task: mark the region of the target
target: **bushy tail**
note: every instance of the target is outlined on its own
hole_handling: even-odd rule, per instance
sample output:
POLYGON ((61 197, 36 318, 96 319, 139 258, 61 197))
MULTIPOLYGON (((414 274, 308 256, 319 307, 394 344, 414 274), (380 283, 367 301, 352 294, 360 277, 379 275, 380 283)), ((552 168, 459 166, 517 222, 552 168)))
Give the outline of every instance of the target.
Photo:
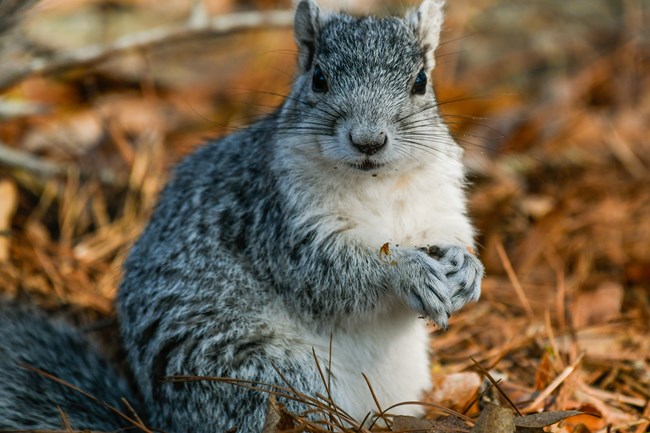
POLYGON ((90 343, 80 331, 69 325, 49 320, 42 312, 14 303, 0 302, 0 430, 34 430, 41 429, 70 430, 115 431, 123 427, 134 427, 135 412, 139 410, 135 399, 126 382, 90 343))
POLYGON ((0 0, 0 36, 8 32, 13 28, 20 19, 25 11, 35 4, 39 0, 0 0))

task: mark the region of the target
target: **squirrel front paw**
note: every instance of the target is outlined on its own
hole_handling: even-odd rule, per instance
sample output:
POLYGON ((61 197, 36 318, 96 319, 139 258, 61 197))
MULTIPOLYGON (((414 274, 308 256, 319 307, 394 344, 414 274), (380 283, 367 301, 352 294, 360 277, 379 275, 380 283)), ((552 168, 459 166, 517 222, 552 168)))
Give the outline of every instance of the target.
POLYGON ((448 282, 451 293, 452 311, 456 311, 463 307, 466 303, 477 301, 479 298, 481 290, 481 283, 484 271, 484 267, 477 257, 469 252, 465 247, 457 246, 449 246, 445 247, 430 247, 427 251, 428 255, 436 260, 442 267, 448 282))
POLYGON ((451 285, 446 276, 444 266, 423 252, 412 249, 413 255, 410 256, 408 272, 402 274, 405 279, 399 284, 402 296, 410 308, 427 317, 443 329, 447 328, 448 320, 453 310, 451 285))

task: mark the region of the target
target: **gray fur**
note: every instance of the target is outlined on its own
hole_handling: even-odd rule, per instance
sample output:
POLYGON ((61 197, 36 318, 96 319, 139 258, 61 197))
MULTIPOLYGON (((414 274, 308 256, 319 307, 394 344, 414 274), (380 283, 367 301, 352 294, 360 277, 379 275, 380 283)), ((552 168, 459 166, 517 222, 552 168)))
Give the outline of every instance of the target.
MULTIPOLYGON (((171 375, 200 375, 234 377, 283 386, 279 370, 296 390, 313 394, 324 390, 310 354, 292 345, 282 311, 292 312, 288 323, 326 333, 351 317, 371 317, 382 311, 395 296, 444 326, 450 313, 478 296, 482 265, 462 247, 449 247, 440 262, 415 249, 399 250, 398 266, 385 266, 375 250, 342 236, 343 227, 325 225, 320 217, 306 217, 305 208, 316 204, 329 192, 310 188, 308 175, 301 172, 300 148, 285 149, 285 140, 302 136, 308 142, 315 134, 334 135, 335 126, 343 122, 393 122, 423 109, 422 118, 439 123, 435 110, 427 110, 434 100, 430 88, 428 98, 414 103, 410 93, 412 78, 426 64, 430 54, 419 41, 417 30, 407 21, 397 18, 353 18, 343 14, 321 17, 312 2, 302 1, 297 8, 296 35, 301 50, 300 75, 289 98, 277 112, 248 128, 202 148, 178 166, 149 224, 127 260, 124 279, 117 302, 123 337, 134 373, 147 404, 152 407, 153 425, 170 432, 214 432, 237 427, 239 432, 258 432, 262 426, 266 395, 215 382, 174 384, 160 380, 171 375), (327 96, 316 96, 310 89, 310 73, 315 61, 326 67, 332 84, 327 96)), ((291 409, 305 409, 292 403, 291 409)))
MULTIPOLYGON (((310 338, 320 341, 345 333, 359 339, 374 328, 374 323, 390 326, 390 317, 400 317, 401 324, 424 314, 444 328, 451 313, 479 296, 483 265, 464 248, 472 245, 472 229, 466 217, 460 150, 441 121, 431 84, 422 95, 411 91, 420 70, 430 73, 442 17, 441 0, 429 0, 409 18, 356 18, 343 14, 323 14, 313 2, 305 0, 298 4, 295 31, 300 51, 297 77, 291 94, 277 111, 248 128, 206 145, 178 165, 149 223, 125 264, 125 275, 116 301, 121 332, 129 363, 150 417, 150 426, 172 433, 224 432, 234 428, 240 433, 261 431, 268 394, 214 381, 172 382, 168 377, 177 375, 231 377, 286 387, 311 395, 326 394, 311 353, 310 338), (418 245, 407 242, 413 232, 424 239, 424 232, 409 226, 406 234, 367 235, 368 223, 358 214, 350 215, 344 210, 357 205, 363 192, 401 177, 423 172, 423 160, 432 167, 431 196, 450 196, 430 217, 435 223, 440 257, 432 257, 418 245), (371 155, 355 151, 351 139, 386 136, 386 146, 371 155), (323 69, 329 87, 327 92, 312 92, 312 76, 316 64, 323 69), (405 246, 391 245, 389 258, 382 257, 379 246, 403 235, 405 246)), ((390 338, 371 350, 391 352, 390 338)), ((284 399, 291 411, 305 411, 303 405, 284 399)), ((428 377, 414 378, 426 385, 428 377)), ((400 224, 387 216, 387 224, 400 224)))
POLYGON ((0 429, 62 429, 64 425, 59 409, 66 415, 73 429, 90 429, 96 431, 111 431, 130 425, 116 414, 69 387, 59 384, 29 368, 40 369, 100 399, 126 414, 132 415, 120 400, 124 397, 137 411, 138 403, 125 382, 78 330, 64 323, 51 321, 42 313, 18 304, 2 301, 0 305, 0 406, 0 429))

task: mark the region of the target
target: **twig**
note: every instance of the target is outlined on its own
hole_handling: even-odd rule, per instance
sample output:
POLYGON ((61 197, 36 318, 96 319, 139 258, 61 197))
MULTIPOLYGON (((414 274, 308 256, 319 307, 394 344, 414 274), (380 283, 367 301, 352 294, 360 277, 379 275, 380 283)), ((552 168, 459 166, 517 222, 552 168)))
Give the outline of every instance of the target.
POLYGON ((62 421, 62 423, 65 429, 66 433, 72 433, 73 431, 72 427, 69 421, 69 419, 67 415, 60 406, 57 405, 57 411, 58 411, 62 421))
POLYGON ((2 121, 17 117, 42 114, 47 112, 49 108, 45 104, 23 101, 16 101, 10 100, 0 97, 0 121, 2 121))
POLYGON ((23 169, 48 177, 65 174, 67 171, 67 167, 59 164, 43 160, 23 151, 16 150, 0 142, 0 165, 23 169))
POLYGON ((34 74, 47 74, 75 67, 92 65, 100 62, 116 54, 135 49, 151 48, 155 46, 192 38, 198 35, 212 36, 229 34, 233 32, 254 29, 262 27, 273 28, 284 28, 291 25, 293 18, 293 11, 280 11, 254 12, 242 12, 216 16, 209 19, 194 19, 183 23, 160 27, 123 36, 107 44, 95 44, 72 50, 59 52, 50 57, 42 57, 36 58, 26 64, 15 66, 13 70, 6 68, 4 74, 0 75, 0 92, 20 82, 27 77, 34 74))
POLYGON ((516 294, 530 319, 534 320, 535 316, 531 305, 515 272, 509 259, 501 242, 496 242, 496 250, 509 278, 515 290, 516 294))
POLYGON ((22 364, 21 367, 27 370, 31 371, 70 389, 79 393, 90 400, 103 407, 140 430, 146 433, 154 433, 142 423, 139 418, 133 419, 114 407, 104 401, 99 399, 78 387, 43 370, 26 364, 22 364))
POLYGON ((648 400, 642 398, 624 395, 596 388, 590 386, 585 384, 581 384, 581 388, 583 392, 587 394, 600 400, 621 403, 641 408, 648 404, 648 400))
POLYGON ((372 430, 373 427, 379 419, 383 420, 389 430, 392 431, 392 429, 384 411, 381 407, 378 399, 375 393, 370 381, 365 373, 361 373, 367 385, 376 406, 378 410, 378 415, 369 427, 369 430, 372 430))
POLYGON ((500 386, 498 381, 494 379, 487 369, 486 369, 478 362, 474 358, 470 356, 470 360, 474 363, 475 367, 490 381, 500 394, 510 405, 517 413, 518 416, 522 416, 522 413, 515 404, 500 386))
MULTIPOLYGON (((331 389, 331 384, 329 380, 331 373, 331 355, 330 357, 330 361, 328 373, 328 378, 326 379, 315 351, 315 347, 312 347, 312 352, 316 366, 327 394, 327 402, 331 404, 337 417, 338 416, 340 425, 344 425, 340 415, 336 410, 336 406, 333 399, 331 389)), ((330 335, 330 356, 331 354, 331 346, 332 338, 330 335)))
POLYGON ((634 433, 643 433, 649 431, 650 427, 650 402, 649 400, 645 407, 642 416, 642 422, 637 428, 634 433))
MULTIPOLYGON (((199 376, 189 376, 177 375, 166 377, 162 380, 174 382, 184 382, 207 381, 226 383, 254 391, 265 393, 269 395, 274 395, 309 406, 319 411, 331 414, 336 413, 345 418, 345 422, 349 424, 356 430, 360 430, 361 426, 353 418, 348 415, 337 405, 335 410, 330 406, 334 403, 329 402, 323 403, 318 395, 314 397, 300 392, 296 390, 289 385, 282 386, 259 382, 253 380, 221 377, 199 376)), ((287 379, 282 374, 281 379, 287 384, 287 379)))
MULTIPOLYGON (((62 164, 44 160, 26 152, 14 149, 1 142, 0 143, 0 166, 4 166, 29 171, 44 177, 52 177, 61 176, 74 171, 79 169, 71 164, 62 164)), ((81 176, 88 178, 96 178, 101 182, 108 185, 114 185, 122 183, 114 172, 108 169, 104 169, 96 173, 82 171, 81 176)))
POLYGON ((397 403, 390 406, 385 409, 383 413, 388 413, 392 410, 399 407, 406 406, 419 406, 432 408, 438 410, 443 413, 453 416, 457 417, 471 424, 476 423, 473 419, 459 412, 452 409, 447 408, 443 406, 432 403, 417 401, 406 401, 397 403))
POLYGON ((530 405, 523 409, 523 412, 532 412, 538 409, 539 407, 550 394, 572 374, 581 362, 585 353, 581 353, 578 357, 572 364, 564 369, 538 396, 530 405))
POLYGON ((630 145, 625 139, 624 141, 613 127, 609 135, 604 141, 608 146, 614 155, 628 172, 631 175, 636 179, 642 179, 648 171, 642 160, 634 151, 630 145))

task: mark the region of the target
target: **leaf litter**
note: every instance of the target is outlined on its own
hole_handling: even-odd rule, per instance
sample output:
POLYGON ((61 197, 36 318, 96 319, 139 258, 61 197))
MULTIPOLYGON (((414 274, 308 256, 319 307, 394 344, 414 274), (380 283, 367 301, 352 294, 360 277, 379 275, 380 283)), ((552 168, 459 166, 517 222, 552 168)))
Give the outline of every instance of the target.
MULTIPOLYGON (((585 433, 604 432, 646 433, 650 425, 650 256, 650 44, 649 5, 643 2, 513 2, 501 0, 450 1, 435 79, 443 117, 466 152, 471 215, 479 230, 479 254, 486 267, 482 299, 451 318, 449 330, 432 332, 434 389, 422 402, 428 407, 426 420, 384 416, 392 431, 460 432, 493 431, 585 433), (434 407, 457 411, 454 416, 434 407)), ((199 145, 204 138, 232 132, 282 100, 274 95, 286 92, 293 66, 292 39, 289 29, 240 32, 208 40, 201 34, 167 46, 113 54, 101 62, 39 75, 30 75, 0 92, 0 107, 35 107, 39 109, 3 109, 0 127, 0 290, 7 296, 28 300, 91 330, 118 360, 113 302, 120 279, 120 266, 149 216, 172 164, 199 145)), ((61 24, 61 17, 71 13, 78 22, 101 22, 107 31, 92 34, 98 44, 116 34, 142 31, 158 22, 181 22, 188 10, 182 1, 167 9, 143 0, 125 2, 119 13, 129 17, 117 31, 110 30, 119 22, 96 2, 82 7, 68 0, 34 10, 26 22, 1 42, 0 59, 10 58, 13 64, 50 52, 82 46, 84 42, 61 24), (62 38, 42 38, 48 31, 62 38)), ((314 425, 306 418, 274 409, 283 421, 275 431, 353 431, 349 424, 314 425)), ((206 2, 210 11, 233 12, 234 2, 206 2)), ((257 0, 256 8, 288 7, 287 2, 257 0)), ((321 402, 318 410, 332 411, 336 402, 321 402)), ((385 7, 400 9, 387 0, 385 7)))

